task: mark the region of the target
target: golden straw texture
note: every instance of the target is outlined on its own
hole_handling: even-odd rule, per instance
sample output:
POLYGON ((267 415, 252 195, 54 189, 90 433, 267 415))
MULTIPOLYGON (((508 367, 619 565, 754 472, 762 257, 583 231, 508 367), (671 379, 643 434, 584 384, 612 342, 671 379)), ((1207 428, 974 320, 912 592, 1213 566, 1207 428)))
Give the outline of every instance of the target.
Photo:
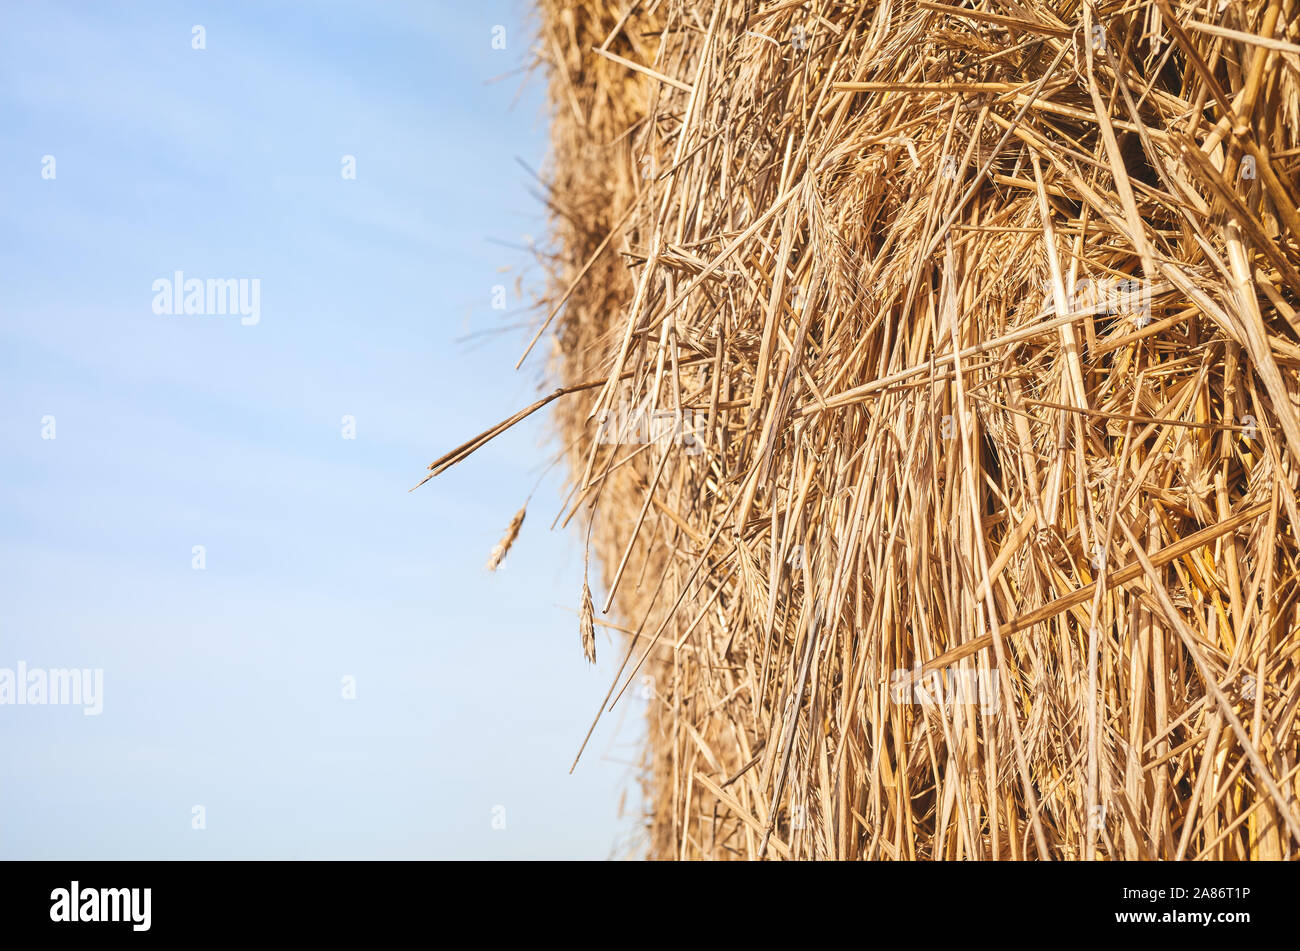
MULTIPOLYGON (((551 205, 556 253, 544 328, 555 382, 555 420, 567 449, 572 489, 565 515, 588 527, 605 594, 595 601, 631 632, 606 711, 638 689, 648 698, 647 854, 658 859, 1279 859, 1300 851, 1300 655, 1296 479, 1300 450, 1300 215, 1300 25, 1296 0, 970 3, 711 0, 540 2, 540 43, 552 94, 551 205)), ((473 451, 480 439, 430 466, 437 472, 473 451)))

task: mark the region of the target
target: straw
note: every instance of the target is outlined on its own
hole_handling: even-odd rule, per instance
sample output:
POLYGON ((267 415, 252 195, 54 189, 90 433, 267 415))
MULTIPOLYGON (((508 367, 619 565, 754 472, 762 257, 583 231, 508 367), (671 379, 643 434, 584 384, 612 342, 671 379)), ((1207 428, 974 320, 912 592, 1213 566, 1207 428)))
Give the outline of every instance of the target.
MULTIPOLYGON (((595 560, 627 655, 601 709, 632 702, 646 706, 644 853, 672 859, 1280 859, 1300 855, 1300 598, 1296 493, 1300 443, 1300 14, 1292 0, 978 3, 698 0, 605 3, 540 0, 540 55, 551 86, 551 287, 542 333, 555 392, 506 422, 548 405, 567 459, 572 491, 565 511, 588 528, 595 560)), ((438 461, 435 475, 505 429, 500 424, 438 461)), ((579 625, 587 642, 593 613, 585 577, 579 625)))

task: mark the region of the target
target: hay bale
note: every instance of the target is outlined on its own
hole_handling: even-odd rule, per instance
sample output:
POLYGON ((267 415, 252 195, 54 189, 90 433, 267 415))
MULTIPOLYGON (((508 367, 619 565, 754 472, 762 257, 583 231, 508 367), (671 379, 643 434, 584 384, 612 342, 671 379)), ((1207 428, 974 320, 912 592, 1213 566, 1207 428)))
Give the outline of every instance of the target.
MULTIPOLYGON (((610 700, 649 682, 649 855, 661 858, 1283 858, 1300 849, 1300 674, 1296 477, 1300 448, 1300 216, 1297 212, 1299 23, 1294 2, 1144 3, 714 2, 540 3, 540 47, 552 88, 554 265, 547 331, 559 390, 525 412, 553 402, 573 477, 569 508, 587 527, 619 625, 634 632, 610 700)), ((474 440, 432 465, 435 474, 482 444, 474 440)))

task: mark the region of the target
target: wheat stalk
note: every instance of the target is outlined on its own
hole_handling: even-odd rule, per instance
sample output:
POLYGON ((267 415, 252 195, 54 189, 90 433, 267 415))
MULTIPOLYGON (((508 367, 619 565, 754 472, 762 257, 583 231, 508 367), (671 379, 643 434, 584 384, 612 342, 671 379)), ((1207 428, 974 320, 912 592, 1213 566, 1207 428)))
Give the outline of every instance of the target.
POLYGON ((525 504, 513 517, 503 537, 492 550, 486 565, 486 571, 496 571, 510 550, 518 535, 525 516, 527 505, 525 504))

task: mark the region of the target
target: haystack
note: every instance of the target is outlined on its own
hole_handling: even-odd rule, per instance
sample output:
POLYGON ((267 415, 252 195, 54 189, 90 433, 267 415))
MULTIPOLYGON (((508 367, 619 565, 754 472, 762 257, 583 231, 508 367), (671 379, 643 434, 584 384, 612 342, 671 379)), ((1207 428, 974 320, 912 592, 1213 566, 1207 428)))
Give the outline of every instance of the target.
POLYGON ((596 620, 619 628, 625 653, 603 710, 638 694, 648 699, 648 855, 662 859, 1278 859, 1300 855, 1300 563, 1297 552, 1300 369, 1300 14, 1295 0, 876 2, 825 0, 540 1, 538 51, 548 70, 553 109, 551 294, 536 330, 559 390, 431 465, 434 475, 537 408, 552 406, 572 478, 567 510, 597 557, 596 620))

